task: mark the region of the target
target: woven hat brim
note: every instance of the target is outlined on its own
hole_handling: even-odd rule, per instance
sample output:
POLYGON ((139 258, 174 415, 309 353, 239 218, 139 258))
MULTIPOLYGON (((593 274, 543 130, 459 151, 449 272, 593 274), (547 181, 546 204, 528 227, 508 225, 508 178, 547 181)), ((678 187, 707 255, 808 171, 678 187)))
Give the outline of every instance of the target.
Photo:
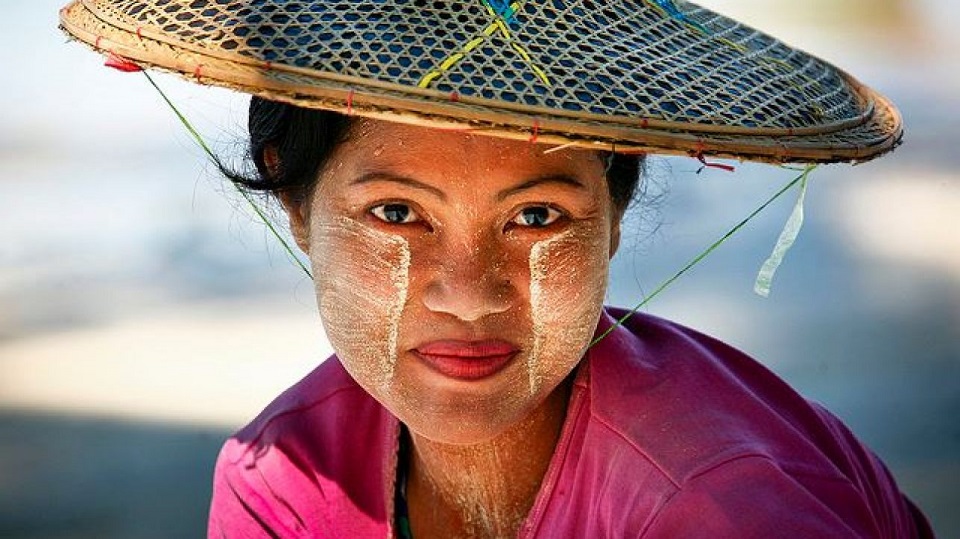
POLYGON ((706 155, 772 163, 802 162, 823 163, 871 160, 892 150, 903 140, 902 118, 891 102, 842 71, 836 71, 856 98, 860 114, 844 120, 812 127, 784 128, 748 128, 740 126, 694 124, 653 118, 615 117, 516 104, 310 69, 217 51, 99 15, 83 0, 78 0, 61 10, 61 27, 70 35, 104 54, 114 54, 144 66, 170 71, 199 83, 216 85, 302 106, 444 129, 466 130, 521 140, 623 152, 706 155))

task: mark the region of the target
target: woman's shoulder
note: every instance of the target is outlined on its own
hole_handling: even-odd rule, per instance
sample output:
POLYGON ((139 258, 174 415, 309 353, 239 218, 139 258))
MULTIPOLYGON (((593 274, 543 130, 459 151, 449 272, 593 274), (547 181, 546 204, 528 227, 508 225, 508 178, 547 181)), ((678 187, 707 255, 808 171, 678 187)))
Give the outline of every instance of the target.
POLYGON ((330 536, 329 530, 349 529, 357 532, 355 536, 368 536, 382 532, 386 511, 383 490, 390 455, 395 449, 398 427, 396 420, 352 379, 334 355, 272 402, 257 418, 226 441, 217 460, 210 516, 210 533, 215 536, 215 530, 246 530, 257 535, 265 535, 266 530, 277 536, 330 536), (342 508, 333 515, 324 508, 342 508))
MULTIPOLYGON (((885 530, 898 537, 896 530, 912 530, 914 519, 906 501, 881 461, 838 420, 821 406, 806 399, 768 369, 736 348, 679 324, 640 313, 630 318, 591 351, 587 384, 590 406, 590 434, 586 436, 585 451, 618 456, 616 461, 632 470, 645 470, 661 484, 657 526, 699 522, 693 515, 709 500, 722 512, 782 515, 782 499, 793 497, 798 504, 847 508, 818 520, 811 515, 810 525, 829 524, 835 518, 854 528, 885 530), (769 510, 759 510, 761 502, 772 506, 769 510)), ((610 308, 601 321, 601 331, 612 326, 624 312, 610 308)), ((744 521, 760 525, 759 521, 744 517, 744 521)))
MULTIPOLYGON (((784 468, 838 478, 846 476, 840 465, 844 462, 843 439, 837 421, 820 407, 806 399, 770 370, 741 351, 714 338, 679 324, 649 315, 636 314, 611 334, 612 340, 606 346, 602 342, 591 356, 591 391, 592 413, 625 438, 634 442, 677 482, 727 460, 745 456, 759 456, 771 459, 784 468)), ((611 310, 607 323, 622 312, 611 310)))
POLYGON ((327 455, 339 448, 349 448, 353 439, 369 439, 375 432, 396 430, 395 419, 348 374, 336 356, 331 356, 307 375, 276 398, 252 421, 233 435, 231 440, 242 446, 247 453, 255 453, 268 446, 279 446, 288 451, 302 451, 314 455, 327 455))

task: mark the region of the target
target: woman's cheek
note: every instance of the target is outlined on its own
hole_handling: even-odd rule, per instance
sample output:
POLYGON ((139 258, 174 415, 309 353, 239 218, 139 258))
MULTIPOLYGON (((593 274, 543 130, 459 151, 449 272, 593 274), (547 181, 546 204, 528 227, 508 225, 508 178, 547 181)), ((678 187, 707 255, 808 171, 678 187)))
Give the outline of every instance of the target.
POLYGON ((555 237, 534 244, 529 255, 531 316, 533 329, 533 345, 527 361, 531 395, 539 392, 545 382, 556 383, 567 375, 586 350, 596 328, 605 296, 609 258, 609 236, 602 227, 591 226, 569 230, 555 237))
POLYGON ((391 385, 397 360, 400 323, 409 288, 410 250, 407 241, 402 237, 376 230, 350 219, 341 217, 328 222, 315 223, 311 229, 311 258, 320 313, 327 336, 348 372, 366 389, 372 393, 383 392, 391 385))

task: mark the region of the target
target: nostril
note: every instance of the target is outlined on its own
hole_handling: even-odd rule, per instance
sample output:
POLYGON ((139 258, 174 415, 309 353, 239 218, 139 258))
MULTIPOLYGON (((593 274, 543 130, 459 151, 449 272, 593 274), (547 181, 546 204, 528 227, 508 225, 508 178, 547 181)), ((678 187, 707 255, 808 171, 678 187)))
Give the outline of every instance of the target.
POLYGON ((512 286, 507 279, 498 279, 496 275, 487 274, 470 276, 464 273, 452 273, 440 272, 435 275, 435 280, 423 289, 422 302, 425 307, 434 312, 449 314, 465 321, 474 321, 489 315, 501 313, 510 309, 514 296, 509 290, 512 286))

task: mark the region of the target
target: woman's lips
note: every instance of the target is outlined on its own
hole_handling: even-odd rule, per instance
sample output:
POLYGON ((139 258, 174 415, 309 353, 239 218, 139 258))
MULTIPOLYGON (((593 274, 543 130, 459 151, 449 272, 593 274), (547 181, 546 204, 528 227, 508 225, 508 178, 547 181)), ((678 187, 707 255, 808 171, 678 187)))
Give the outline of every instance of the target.
POLYGON ((515 346, 504 341, 495 340, 473 341, 439 340, 431 342, 420 346, 412 351, 430 367, 440 373, 449 377, 462 380, 478 380, 494 375, 505 367, 519 350, 515 346))

